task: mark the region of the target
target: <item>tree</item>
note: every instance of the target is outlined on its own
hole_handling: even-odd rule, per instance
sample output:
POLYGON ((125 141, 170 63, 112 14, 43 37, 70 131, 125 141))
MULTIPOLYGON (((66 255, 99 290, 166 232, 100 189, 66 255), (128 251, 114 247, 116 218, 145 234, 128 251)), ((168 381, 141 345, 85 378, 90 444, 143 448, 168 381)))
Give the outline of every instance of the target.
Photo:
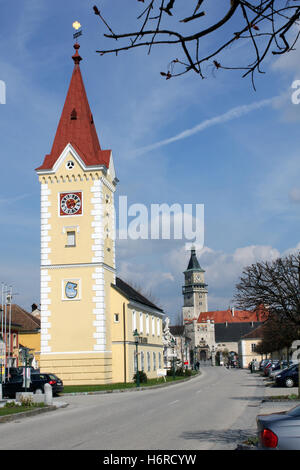
POLYGON ((299 330, 300 328, 300 253, 294 254, 271 261, 260 262, 244 268, 239 282, 236 286, 236 291, 234 299, 238 307, 246 309, 258 310, 262 304, 266 307, 272 316, 282 322, 286 321, 292 324, 299 330))
POLYGON ((286 348, 287 352, 287 360, 288 358, 288 351, 292 343, 297 337, 297 331, 292 323, 285 321, 284 324, 281 322, 275 316, 269 315, 268 319, 264 323, 261 328, 262 338, 260 342, 256 347, 256 351, 261 354, 268 354, 286 348))
MULTIPOLYGON (((300 14, 300 1, 276 0, 229 0, 217 3, 210 0, 191 0, 183 4, 179 0, 131 0, 130 5, 134 1, 139 11, 137 18, 138 25, 130 32, 116 34, 105 20, 97 6, 93 6, 94 12, 109 31, 104 36, 116 41, 117 47, 96 51, 101 55, 119 52, 141 47, 148 48, 148 55, 155 46, 173 46, 177 53, 179 46, 182 57, 172 59, 166 71, 160 74, 167 79, 185 74, 192 71, 198 74, 201 78, 205 78, 204 65, 208 64, 214 69, 239 70, 243 71, 243 78, 250 75, 254 87, 254 72, 263 73, 261 65, 268 55, 280 55, 290 52, 294 48, 300 33, 297 27, 300 14), (237 43, 246 42, 246 51, 242 53, 243 59, 251 54, 251 58, 244 63, 242 59, 240 64, 230 63, 230 57, 231 47, 237 43)), ((115 9, 119 15, 117 4, 115 9)))
MULTIPOLYGON (((243 271, 240 281, 236 286, 235 300, 238 306, 247 309, 257 309, 263 304, 269 311, 270 319, 273 323, 273 336, 274 334, 274 324, 279 324, 286 343, 292 339, 299 338, 300 334, 300 252, 297 254, 293 254, 286 257, 279 258, 271 262, 259 262, 250 266, 246 267, 243 271), (292 329, 294 331, 291 336, 292 329)), ((298 394, 300 398, 300 361, 299 363, 298 377, 299 375, 298 394)), ((274 348, 274 342, 278 341, 278 331, 276 336, 270 338, 274 348)))

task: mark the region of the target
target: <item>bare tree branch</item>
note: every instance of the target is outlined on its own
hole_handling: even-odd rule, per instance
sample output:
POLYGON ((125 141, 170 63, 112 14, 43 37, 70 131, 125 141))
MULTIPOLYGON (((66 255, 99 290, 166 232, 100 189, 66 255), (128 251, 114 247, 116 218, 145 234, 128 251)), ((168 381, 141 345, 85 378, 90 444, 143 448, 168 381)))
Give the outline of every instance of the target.
MULTIPOLYGON (((179 18, 182 10, 176 9, 177 0, 150 0, 148 4, 138 16, 137 20, 142 20, 142 24, 135 31, 116 34, 104 19, 96 6, 92 7, 111 34, 103 34, 107 38, 121 41, 122 45, 115 48, 96 50, 101 55, 125 51, 139 47, 147 47, 150 54, 152 47, 166 45, 175 49, 178 58, 178 47, 184 57, 170 60, 171 67, 161 74, 168 79, 193 71, 204 79, 202 67, 204 63, 213 66, 214 70, 243 70, 243 77, 250 75, 254 89, 254 72, 263 73, 261 66, 268 54, 277 55, 287 53, 294 49, 299 37, 300 0, 228 0, 227 10, 217 17, 218 11, 213 8, 211 0, 191 0, 194 4, 192 10, 190 2, 186 2, 186 16, 179 18), (246 46, 240 59, 241 63, 231 63, 230 47, 240 41, 246 46), (200 27, 204 16, 211 24, 207 27, 200 27), (168 23, 169 28, 164 27, 164 23, 168 23), (182 27, 187 29, 182 33, 182 27), (191 27, 195 30, 191 34, 191 27), (212 42, 209 37, 215 38, 212 42)), ((137 7, 145 0, 136 0, 137 7)))

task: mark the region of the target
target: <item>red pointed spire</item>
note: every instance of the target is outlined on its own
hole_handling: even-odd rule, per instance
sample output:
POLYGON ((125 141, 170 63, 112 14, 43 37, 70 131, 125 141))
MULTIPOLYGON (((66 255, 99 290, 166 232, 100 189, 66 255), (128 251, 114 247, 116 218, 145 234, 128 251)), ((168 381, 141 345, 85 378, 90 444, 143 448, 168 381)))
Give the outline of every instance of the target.
POLYGON ((87 97, 80 69, 80 62, 82 59, 78 52, 80 47, 77 43, 74 45, 75 53, 72 57, 74 61, 74 68, 69 88, 50 154, 46 156, 42 165, 37 170, 47 170, 52 169, 55 163, 69 142, 82 159, 86 166, 90 166, 105 165, 108 169, 111 151, 101 149, 87 97))

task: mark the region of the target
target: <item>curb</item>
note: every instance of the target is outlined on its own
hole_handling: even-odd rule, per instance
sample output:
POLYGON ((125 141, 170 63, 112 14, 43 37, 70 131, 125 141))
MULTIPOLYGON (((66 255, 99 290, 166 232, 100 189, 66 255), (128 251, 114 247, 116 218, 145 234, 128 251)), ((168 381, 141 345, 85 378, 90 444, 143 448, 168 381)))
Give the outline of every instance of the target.
POLYGON ((177 381, 165 383, 157 385, 154 385, 146 387, 138 387, 110 390, 97 391, 85 392, 80 392, 62 393, 61 396, 65 398, 69 396, 86 395, 94 395, 107 394, 116 393, 137 392, 155 389, 162 388, 174 385, 177 385, 191 380, 202 375, 201 371, 200 373, 197 374, 193 376, 182 379, 177 381))
POLYGON ((254 445, 242 444, 238 444, 235 450, 258 450, 258 447, 254 445))
POLYGON ((296 406, 299 402, 300 404, 300 398, 298 399, 281 398, 281 399, 269 397, 270 398, 266 398, 262 399, 262 403, 272 402, 273 403, 277 403, 275 402, 282 403, 294 403, 296 406))

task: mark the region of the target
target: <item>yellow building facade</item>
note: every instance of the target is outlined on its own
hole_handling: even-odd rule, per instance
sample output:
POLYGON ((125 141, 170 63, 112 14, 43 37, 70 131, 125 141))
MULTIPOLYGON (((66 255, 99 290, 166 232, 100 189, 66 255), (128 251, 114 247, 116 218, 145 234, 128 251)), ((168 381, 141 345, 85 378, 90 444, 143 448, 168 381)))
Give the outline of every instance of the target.
POLYGON ((138 366, 139 371, 144 371, 148 378, 156 378, 158 369, 164 368, 163 359, 163 345, 162 341, 163 327, 163 311, 126 283, 120 279, 116 277, 116 284, 112 285, 111 294, 111 320, 113 363, 113 382, 132 382, 138 366), (138 332, 138 346, 136 349, 136 338, 133 333, 138 332))
MULTIPOLYGON (((124 368, 120 361, 121 348, 117 344, 121 337, 121 323, 113 321, 113 313, 118 313, 122 316, 123 303, 127 302, 126 311, 130 319, 130 307, 127 300, 120 297, 120 293, 112 287, 116 284, 115 263, 115 229, 114 196, 117 180, 111 151, 101 149, 85 90, 80 69, 79 45, 75 43, 74 68, 69 88, 50 154, 45 157, 42 165, 36 169, 41 187, 41 344, 40 367, 42 371, 50 371, 62 378, 65 384, 98 384, 123 381, 122 372, 124 368)), ((126 378, 132 380, 132 370, 129 357, 126 362, 126 378)), ((131 341, 129 320, 126 324, 126 341, 131 341)), ((131 355, 131 343, 126 352, 131 355)))

